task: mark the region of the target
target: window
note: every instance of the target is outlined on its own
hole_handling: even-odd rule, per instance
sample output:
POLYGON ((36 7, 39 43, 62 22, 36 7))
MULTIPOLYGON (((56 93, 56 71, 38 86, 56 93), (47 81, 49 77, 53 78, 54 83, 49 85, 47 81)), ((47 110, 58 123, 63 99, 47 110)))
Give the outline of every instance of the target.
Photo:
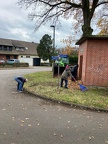
POLYGON ((2 46, 0 46, 0 50, 2 50, 2 46))
POLYGON ((7 46, 4 46, 3 49, 5 51, 7 51, 7 46))
POLYGON ((17 59, 17 57, 18 56, 14 55, 14 59, 17 59))
POLYGON ((30 58, 30 56, 26 56, 26 58, 30 58))
POLYGON ((10 59, 10 55, 6 55, 6 60, 10 59))
POLYGON ((7 51, 12 51, 12 46, 2 46, 1 44, 0 49, 0 50, 7 51))
POLYGON ((7 51, 9 51, 9 46, 7 46, 7 51))
POLYGON ((9 47, 9 51, 12 51, 12 47, 9 47))

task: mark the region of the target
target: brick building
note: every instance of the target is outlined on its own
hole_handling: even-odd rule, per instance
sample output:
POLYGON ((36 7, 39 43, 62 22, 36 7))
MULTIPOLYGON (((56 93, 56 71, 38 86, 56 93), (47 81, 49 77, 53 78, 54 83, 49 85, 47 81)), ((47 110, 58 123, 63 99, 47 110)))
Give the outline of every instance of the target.
POLYGON ((89 37, 83 37, 75 44, 79 45, 79 49, 78 64, 79 64, 78 75, 79 79, 81 79, 84 85, 89 86, 108 86, 108 36, 93 36, 89 37))

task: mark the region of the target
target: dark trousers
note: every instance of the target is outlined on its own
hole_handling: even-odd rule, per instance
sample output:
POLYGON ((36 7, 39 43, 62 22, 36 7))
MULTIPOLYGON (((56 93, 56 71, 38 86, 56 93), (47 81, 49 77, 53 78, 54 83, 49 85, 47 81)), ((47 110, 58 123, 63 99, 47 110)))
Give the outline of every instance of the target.
MULTIPOLYGON (((17 85, 17 90, 19 90, 19 82, 17 85)), ((22 86, 22 91, 23 89, 23 87, 24 83, 22 86)))
POLYGON ((17 78, 14 79, 18 82, 16 83, 18 83, 17 88, 18 91, 22 91, 23 87, 23 83, 21 82, 22 81, 17 78))
POLYGON ((64 83, 65 81, 65 86, 64 87, 67 88, 68 84, 68 80, 61 78, 61 81, 60 86, 63 87, 63 81, 64 83))

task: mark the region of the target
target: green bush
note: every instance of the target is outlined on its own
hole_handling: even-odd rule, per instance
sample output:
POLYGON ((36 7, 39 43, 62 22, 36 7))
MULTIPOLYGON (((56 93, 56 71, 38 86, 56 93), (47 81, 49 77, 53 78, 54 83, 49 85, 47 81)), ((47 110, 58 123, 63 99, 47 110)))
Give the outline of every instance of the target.
POLYGON ((50 64, 48 63, 41 63, 41 66, 50 66, 50 64))
POLYGON ((20 65, 20 67, 29 67, 29 63, 19 63, 20 65))
POLYGON ((0 68, 6 68, 19 67, 29 67, 29 63, 12 63, 14 64, 4 63, 6 64, 2 64, 1 63, 0 68))

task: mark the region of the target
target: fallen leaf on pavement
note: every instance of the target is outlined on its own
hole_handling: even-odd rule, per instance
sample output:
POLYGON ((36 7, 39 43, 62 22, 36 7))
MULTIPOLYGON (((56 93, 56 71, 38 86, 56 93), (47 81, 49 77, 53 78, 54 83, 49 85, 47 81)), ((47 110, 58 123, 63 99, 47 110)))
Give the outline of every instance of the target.
POLYGON ((29 118, 24 118, 27 120, 29 120, 29 118))
POLYGON ((61 138, 63 138, 63 135, 61 135, 61 138))
POLYGON ((54 133, 54 137, 55 136, 58 134, 54 133))

